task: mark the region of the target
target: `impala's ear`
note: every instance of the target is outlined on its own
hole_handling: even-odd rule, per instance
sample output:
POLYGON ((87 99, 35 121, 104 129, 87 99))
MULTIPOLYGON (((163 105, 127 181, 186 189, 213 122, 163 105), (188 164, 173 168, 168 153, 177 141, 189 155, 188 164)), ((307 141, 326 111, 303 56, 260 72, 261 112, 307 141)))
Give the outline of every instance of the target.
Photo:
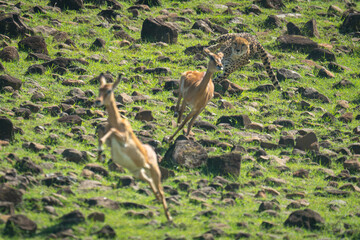
POLYGON ((115 81, 112 88, 113 90, 117 87, 120 82, 122 77, 124 74, 125 73, 119 73, 117 80, 115 81))
POLYGON ((106 80, 103 73, 101 73, 99 79, 100 82, 100 86, 102 86, 106 84, 106 80))
POLYGON ((224 55, 222 52, 220 52, 216 55, 218 55, 218 57, 222 59, 224 55))

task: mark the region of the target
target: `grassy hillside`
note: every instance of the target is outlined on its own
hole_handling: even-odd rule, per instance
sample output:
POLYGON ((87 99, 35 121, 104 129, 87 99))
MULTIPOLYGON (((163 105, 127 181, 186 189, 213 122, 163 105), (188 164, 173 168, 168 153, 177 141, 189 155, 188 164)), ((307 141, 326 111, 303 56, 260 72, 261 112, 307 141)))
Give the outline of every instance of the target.
MULTIPOLYGON (((15 7, 18 1, 8 0, 0 5, 0 13, 19 12, 23 22, 32 29, 46 26, 67 34, 67 44, 48 33, 37 33, 44 37, 50 59, 61 57, 86 60, 89 64, 73 63, 80 71, 60 73, 54 67, 46 68, 44 74, 26 74, 29 67, 35 64, 43 64, 45 60, 26 60, 30 52, 19 49, 18 43, 23 37, 0 40, 3 46, 13 46, 19 51, 19 60, 8 62, 0 60, 5 69, 1 74, 7 74, 23 81, 19 93, 3 90, 0 94, 0 116, 8 117, 19 130, 11 142, 0 147, 0 181, 23 192, 22 202, 15 207, 15 214, 24 214, 38 225, 35 233, 24 237, 35 239, 53 238, 96 239, 99 235, 95 233, 108 224, 115 231, 117 239, 213 239, 234 239, 242 237, 253 239, 311 239, 360 238, 360 169, 348 172, 344 167, 344 159, 358 161, 360 156, 349 146, 359 143, 359 127, 360 50, 359 35, 341 34, 339 28, 343 21, 341 13, 327 14, 330 6, 335 5, 343 11, 347 10, 350 1, 310 1, 300 0, 284 1, 285 7, 278 9, 266 8, 259 3, 261 11, 258 15, 247 12, 253 1, 236 1, 231 4, 227 1, 162 1, 162 5, 139 11, 139 17, 126 10, 135 4, 131 1, 119 1, 123 8, 114 10, 119 14, 112 23, 97 15, 111 6, 85 0, 84 8, 78 11, 49 8, 47 0, 22 1, 19 8, 15 7), (97 145, 95 127, 106 115, 105 109, 77 102, 68 104, 83 120, 81 126, 61 124, 57 121, 65 112, 63 103, 71 97, 71 90, 78 88, 85 93, 90 103, 96 99, 99 86, 90 82, 102 72, 107 72, 115 78, 119 72, 124 72, 127 80, 122 82, 115 92, 116 96, 125 93, 130 96, 134 93, 147 96, 149 100, 125 104, 119 109, 130 121, 134 130, 144 141, 157 140, 157 154, 161 160, 170 146, 161 140, 175 131, 173 112, 170 108, 175 105, 176 91, 164 89, 165 81, 177 80, 184 71, 206 68, 208 59, 183 53, 186 48, 199 44, 204 46, 221 34, 216 32, 208 33, 192 28, 195 20, 207 19, 231 32, 245 31, 255 35, 272 57, 272 66, 276 69, 286 68, 297 72, 302 78, 295 80, 289 79, 279 82, 284 91, 257 92, 253 90, 260 85, 271 83, 264 69, 257 68, 260 59, 252 59, 250 64, 233 73, 228 79, 247 90, 239 94, 221 93, 220 97, 214 98, 199 118, 215 125, 221 116, 245 114, 260 130, 238 127, 217 126, 217 130, 208 131, 194 127, 194 140, 219 140, 222 144, 205 148, 210 156, 228 154, 234 146, 244 147, 240 177, 224 176, 228 182, 207 172, 205 167, 198 169, 186 169, 179 166, 172 167, 173 176, 163 181, 174 224, 167 224, 161 206, 149 192, 148 185, 137 180, 134 186, 120 187, 118 182, 131 174, 125 171, 114 171, 109 162, 111 152, 107 147, 105 163, 96 161, 97 145), (346 69, 341 72, 331 71, 334 76, 327 79, 319 76, 320 65, 328 69, 329 61, 305 61, 310 52, 281 48, 277 38, 287 33, 286 23, 291 22, 301 28, 311 19, 316 19, 319 36, 309 38, 335 54, 337 63, 346 69), (176 14, 190 21, 176 21, 179 31, 177 44, 155 44, 141 41, 141 28, 145 18, 176 14), (278 145, 281 136, 291 136, 295 139, 301 135, 301 130, 315 133, 320 147, 319 151, 332 161, 328 167, 316 162, 318 154, 294 151, 294 146, 283 147, 278 145), (293 201, 301 209, 309 208, 319 213, 326 222, 321 229, 312 231, 302 228, 284 226, 285 221, 296 208, 290 206, 293 201), (121 206, 117 209, 92 205, 86 200, 94 197, 103 197, 121 203, 129 202, 145 205, 146 209, 134 209, 121 206), (80 163, 66 161, 61 153, 65 148, 88 152, 86 160, 80 163), (329 104, 317 99, 304 98, 300 88, 314 88, 329 99, 329 104), (41 109, 30 114, 29 119, 17 115, 15 111, 29 101, 41 109), (66 226, 60 217, 77 209, 85 216, 66 226), (171 71, 167 75, 149 74, 136 70, 140 67, 150 68, 165 67, 171 71), (154 120, 150 122, 134 120, 139 109, 151 110, 154 120), (71 182, 68 187, 57 183, 47 187, 43 180, 56 175, 71 182), (29 168, 23 169, 18 163, 26 157, 43 170, 39 174, 29 168), (268 27, 265 22, 269 15, 284 15, 278 27, 268 27), (108 171, 108 175, 84 170, 89 163, 96 163, 108 171), (134 41, 127 44, 113 34, 121 27, 134 41), (93 212, 105 213, 105 222, 93 221, 86 218, 93 212), (250 133, 259 134, 275 145, 275 149, 266 148, 259 137, 249 137, 250 133), (292 120, 295 126, 287 127, 273 124, 278 119, 292 120), (258 211, 263 201, 272 201, 274 210, 258 211), (106 46, 96 49, 90 48, 97 37, 103 39, 106 46), (64 85, 63 80, 82 80, 83 84, 72 86, 64 85), (351 82, 353 86, 337 88, 333 86, 343 80, 351 82), (53 116, 46 108, 60 105, 61 111, 53 116), (199 5, 208 7, 213 13, 196 13, 199 5), (230 183, 237 183, 240 188, 230 191, 224 189, 230 183), (42 100, 30 100, 35 92, 45 94, 42 100), (222 102, 230 102, 232 109, 221 109, 222 102), (334 116, 334 122, 322 117, 326 112, 334 116), (346 112, 352 116, 351 121, 345 121, 341 118, 346 112), (232 14, 225 14, 226 5, 231 5, 232 14), (286 166, 279 167, 278 159, 286 161, 286 166), (29 147, 29 143, 42 144, 39 148, 29 147), (35 6, 44 9, 42 13, 33 11, 35 6), (198 189, 205 197, 193 196, 198 189), (297 177, 299 170, 309 173, 297 177), (160 56, 169 57, 164 61, 159 60, 160 56), (92 183, 91 188, 86 188, 85 183, 92 183), (162 90, 155 94, 154 88, 162 90), (265 152, 266 157, 258 157, 265 152), (227 198, 229 192, 234 194, 227 198)), ((6 223, 10 213, 3 209, 0 218, 0 238, 8 239, 12 236, 5 235, 6 223)), ((16 239, 24 233, 18 232, 12 239, 16 239)), ((358 1, 352 9, 360 10, 358 1)), ((216 90, 221 92, 221 86, 217 85, 216 90)))

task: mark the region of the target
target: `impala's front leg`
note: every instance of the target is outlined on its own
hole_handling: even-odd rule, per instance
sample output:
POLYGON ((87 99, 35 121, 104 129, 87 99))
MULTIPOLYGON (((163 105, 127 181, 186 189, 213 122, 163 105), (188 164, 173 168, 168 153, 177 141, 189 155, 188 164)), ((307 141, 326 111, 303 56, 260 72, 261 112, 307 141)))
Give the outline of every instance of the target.
POLYGON ((123 132, 121 132, 115 128, 111 128, 100 140, 102 145, 113 133, 121 145, 123 145, 124 148, 128 139, 128 133, 127 131, 123 132))

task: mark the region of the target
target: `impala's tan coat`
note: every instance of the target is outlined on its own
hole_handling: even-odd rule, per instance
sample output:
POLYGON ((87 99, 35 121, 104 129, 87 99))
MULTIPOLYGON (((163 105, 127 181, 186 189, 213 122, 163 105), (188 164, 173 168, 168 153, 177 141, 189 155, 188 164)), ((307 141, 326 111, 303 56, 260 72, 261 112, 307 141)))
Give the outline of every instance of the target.
POLYGON ((157 199, 162 202, 167 220, 172 221, 167 205, 161 183, 161 173, 158 166, 156 154, 150 145, 143 145, 133 132, 132 128, 128 120, 121 117, 115 102, 113 91, 117 86, 121 79, 121 74, 114 84, 107 83, 103 75, 100 75, 100 84, 99 96, 96 101, 96 105, 105 105, 108 115, 108 123, 103 133, 99 135, 99 159, 102 151, 102 145, 106 142, 111 148, 112 160, 130 171, 137 178, 144 180, 149 184, 157 199))
POLYGON ((214 85, 211 79, 212 75, 217 71, 222 70, 222 65, 221 60, 223 56, 221 52, 217 54, 212 53, 208 50, 204 48, 204 51, 210 59, 208 65, 207 72, 187 71, 183 73, 180 79, 180 86, 178 100, 176 107, 174 117, 178 116, 177 122, 180 123, 182 116, 186 106, 190 106, 191 111, 186 117, 172 136, 164 140, 170 141, 174 138, 179 131, 183 128, 186 123, 190 120, 187 131, 186 135, 189 135, 193 124, 197 117, 205 107, 212 98, 214 94, 214 85), (182 98, 183 100, 181 106, 180 105, 182 98))

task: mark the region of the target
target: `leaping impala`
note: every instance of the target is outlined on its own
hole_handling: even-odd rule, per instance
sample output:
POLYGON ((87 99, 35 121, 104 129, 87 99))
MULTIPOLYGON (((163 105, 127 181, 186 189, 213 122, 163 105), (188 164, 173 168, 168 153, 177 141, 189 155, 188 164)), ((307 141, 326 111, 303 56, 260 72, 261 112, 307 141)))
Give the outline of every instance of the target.
POLYGON ((115 102, 114 94, 114 90, 118 85, 123 74, 121 73, 115 83, 107 83, 103 74, 100 75, 100 84, 99 95, 95 103, 98 106, 105 105, 108 115, 108 123, 104 135, 99 137, 99 152, 100 156, 103 149, 102 145, 105 143, 111 148, 111 152, 112 160, 130 171, 135 177, 145 181, 149 184, 156 197, 162 204, 168 221, 173 221, 168 209, 161 182, 161 173, 158 166, 156 154, 150 145, 142 144, 138 138, 136 137, 128 120, 121 117, 115 102))
POLYGON ((179 124, 186 106, 190 106, 191 111, 186 117, 175 132, 174 134, 169 137, 165 137, 164 140, 168 142, 171 142, 178 132, 184 127, 186 123, 190 120, 187 131, 186 135, 189 135, 195 120, 201 112, 206 106, 209 101, 213 98, 214 92, 214 85, 211 78, 216 71, 221 71, 223 66, 221 62, 223 57, 223 53, 221 52, 217 54, 210 52, 206 47, 204 50, 205 54, 209 57, 209 61, 208 66, 206 72, 192 71, 187 71, 182 74, 180 80, 180 86, 178 99, 175 111, 174 117, 178 117, 177 122, 179 124), (183 98, 182 104, 180 108, 181 99, 183 98))

